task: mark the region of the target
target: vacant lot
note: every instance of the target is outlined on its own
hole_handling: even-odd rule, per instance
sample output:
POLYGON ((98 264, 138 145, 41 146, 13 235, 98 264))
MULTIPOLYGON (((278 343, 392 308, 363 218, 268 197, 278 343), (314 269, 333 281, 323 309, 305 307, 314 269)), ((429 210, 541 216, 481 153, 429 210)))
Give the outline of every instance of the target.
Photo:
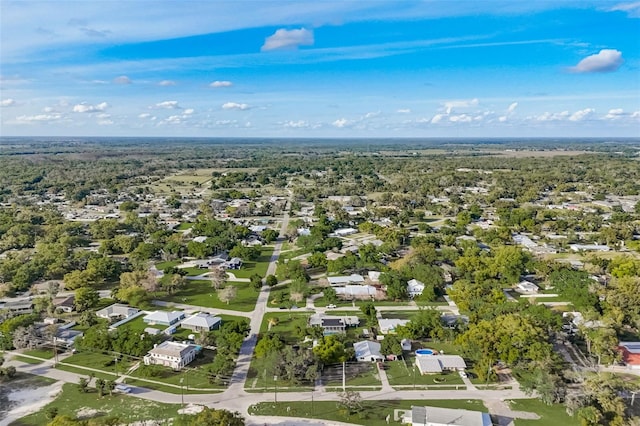
POLYGON ((172 295, 164 296, 161 300, 170 302, 187 304, 211 308, 226 309, 248 312, 253 310, 259 293, 246 282, 229 282, 225 285, 236 287, 237 291, 236 297, 228 303, 220 301, 218 294, 211 284, 211 281, 205 280, 190 280, 185 288, 172 295))

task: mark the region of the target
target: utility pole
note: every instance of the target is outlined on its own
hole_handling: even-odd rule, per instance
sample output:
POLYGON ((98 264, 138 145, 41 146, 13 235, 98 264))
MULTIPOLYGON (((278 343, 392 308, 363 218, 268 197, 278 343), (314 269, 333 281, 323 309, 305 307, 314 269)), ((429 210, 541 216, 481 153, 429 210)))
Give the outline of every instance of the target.
POLYGON ((343 392, 347 391, 346 390, 346 382, 345 365, 345 361, 343 361, 342 382, 343 392))
POLYGON ((184 408, 184 389, 183 384, 184 378, 180 378, 181 397, 181 403, 184 408))
POLYGON ((277 403, 277 381, 278 377, 276 376, 274 376, 274 402, 277 403))

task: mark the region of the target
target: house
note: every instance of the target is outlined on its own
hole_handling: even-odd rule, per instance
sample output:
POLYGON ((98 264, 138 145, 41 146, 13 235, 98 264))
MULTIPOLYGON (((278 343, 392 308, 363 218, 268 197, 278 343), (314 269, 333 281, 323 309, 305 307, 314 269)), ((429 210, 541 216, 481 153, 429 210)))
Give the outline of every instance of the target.
POLYGON ((193 238, 193 241, 197 243, 204 243, 207 239, 209 237, 205 236, 198 236, 193 238))
POLYGON ((323 330, 324 335, 336 334, 341 333, 345 333, 347 327, 354 327, 359 325, 360 321, 358 317, 354 316, 346 316, 342 317, 334 316, 330 316, 322 314, 311 315, 309 319, 309 324, 311 327, 316 326, 320 326, 323 330))
POLYGON ((140 312, 138 308, 133 308, 127 305, 115 303, 100 310, 96 311, 96 316, 107 319, 111 320, 120 319, 125 319, 137 314, 140 312))
POLYGON ((207 332, 220 327, 221 322, 221 318, 205 313, 199 313, 190 316, 180 323, 180 327, 188 329, 197 332, 207 332))
POLYGON ((490 426, 493 424, 489 413, 462 409, 454 409, 434 407, 420 407, 412 406, 411 411, 406 411, 402 419, 402 423, 414 426, 490 426))
POLYGON ((384 356, 380 353, 381 344, 377 342, 364 340, 353 344, 357 361, 362 362, 367 362, 384 361, 384 356))
POLYGON ((417 355, 415 359, 415 363, 422 375, 427 374, 433 374, 440 373, 444 371, 463 371, 467 367, 463 357, 456 355, 446 355, 435 354, 431 355, 417 355))
POLYGON ((12 313, 17 314, 28 314, 33 312, 33 308, 34 304, 31 300, 21 300, 19 301, 14 301, 8 302, 1 306, 0 305, 0 309, 7 310, 12 313))
POLYGON ((358 232, 358 230, 353 228, 339 228, 341 229, 336 229, 333 234, 337 235, 335 236, 343 237, 354 234, 358 232))
POLYGON ((378 290, 375 287, 367 285, 347 285, 343 287, 337 287, 335 290, 337 295, 349 299, 357 298, 362 299, 369 299, 376 296, 378 290))
POLYGON ((378 320, 379 332, 382 334, 395 334, 397 326, 405 326, 410 320, 396 319, 389 319, 379 318, 378 320))
POLYGON ((577 252, 582 251, 593 251, 606 252, 610 251, 610 249, 607 245, 589 244, 572 244, 569 246, 573 251, 577 252))
POLYGON ((70 295, 70 296, 54 298, 52 302, 56 309, 60 309, 62 311, 66 313, 72 313, 75 309, 75 295, 70 295))
POLYGON ((640 369, 640 342, 625 342, 621 341, 618 346, 618 350, 622 353, 623 360, 625 364, 629 367, 633 369, 640 369))
POLYGON ((364 284, 364 277, 358 274, 352 274, 348 276, 340 276, 328 277, 327 279, 331 287, 344 286, 350 284, 364 284))
POLYGON ((57 331, 55 335, 54 340, 57 345, 64 346, 68 348, 72 346, 77 338, 83 336, 83 331, 74 330, 69 328, 64 328, 60 327, 57 331))
POLYGON ((235 257, 229 260, 230 261, 225 262, 224 266, 228 269, 232 269, 237 270, 241 269, 242 265, 243 264, 242 259, 235 257))
POLYGON ((370 281, 375 282, 379 282, 380 278, 381 272, 377 271, 368 271, 368 277, 370 281))
POLYGON ((537 293, 539 289, 539 287, 535 284, 529 281, 525 280, 523 280, 516 285, 516 291, 522 292, 525 293, 537 293))
POLYGON ((401 340, 401 347, 403 351, 410 351, 412 348, 412 343, 410 339, 405 338, 401 340))
POLYGON ((175 370, 178 370, 187 365, 194 360, 201 347, 196 345, 167 341, 165 341, 158 345, 157 345, 144 356, 143 360, 145 365, 160 365, 170 367, 175 370))
POLYGON ((410 297, 413 298, 422 294, 425 288, 425 284, 415 279, 412 279, 407 282, 407 292, 410 297))
POLYGON ((174 311, 170 312, 164 311, 155 311, 145 316, 143 320, 145 323, 154 325, 156 324, 169 326, 174 324, 185 318, 185 313, 181 311, 174 311))

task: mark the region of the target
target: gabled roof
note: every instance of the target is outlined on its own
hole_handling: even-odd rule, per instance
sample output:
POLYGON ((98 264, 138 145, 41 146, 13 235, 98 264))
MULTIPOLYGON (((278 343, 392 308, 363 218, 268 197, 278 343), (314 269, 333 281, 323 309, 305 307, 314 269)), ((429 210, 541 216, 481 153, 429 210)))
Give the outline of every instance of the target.
POLYGON ((154 322, 171 323, 180 319, 184 317, 184 312, 180 311, 174 311, 170 312, 162 311, 156 311, 146 315, 143 319, 143 321, 148 322, 154 322))
POLYGON ((461 426, 490 426, 492 423, 489 414, 478 411, 474 411, 461 409, 454 409, 434 407, 412 407, 411 416, 411 423, 415 425, 434 424, 461 426))
POLYGON ((199 313, 191 316, 182 321, 181 325, 189 325, 197 327, 210 328, 212 327, 221 321, 221 317, 216 317, 206 313, 199 313))
POLYGON ((636 354, 640 354, 640 342, 625 342, 621 341, 620 343, 619 341, 619 347, 626 349, 629 353, 636 354))
POLYGON ((353 344, 356 358, 365 357, 382 357, 380 350, 381 350, 381 344, 377 342, 371 341, 367 341, 363 341, 357 342, 353 344))

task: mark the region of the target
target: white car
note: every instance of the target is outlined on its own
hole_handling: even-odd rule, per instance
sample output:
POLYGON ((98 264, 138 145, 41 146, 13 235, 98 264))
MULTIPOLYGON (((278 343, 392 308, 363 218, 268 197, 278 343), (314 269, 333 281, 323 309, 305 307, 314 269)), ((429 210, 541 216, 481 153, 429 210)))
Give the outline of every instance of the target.
POLYGON ((337 307, 335 304, 329 304, 327 307, 327 309, 333 309, 337 307))
POLYGON ((459 371, 459 373, 460 377, 465 378, 467 378, 468 377, 466 372, 464 371, 459 371))

